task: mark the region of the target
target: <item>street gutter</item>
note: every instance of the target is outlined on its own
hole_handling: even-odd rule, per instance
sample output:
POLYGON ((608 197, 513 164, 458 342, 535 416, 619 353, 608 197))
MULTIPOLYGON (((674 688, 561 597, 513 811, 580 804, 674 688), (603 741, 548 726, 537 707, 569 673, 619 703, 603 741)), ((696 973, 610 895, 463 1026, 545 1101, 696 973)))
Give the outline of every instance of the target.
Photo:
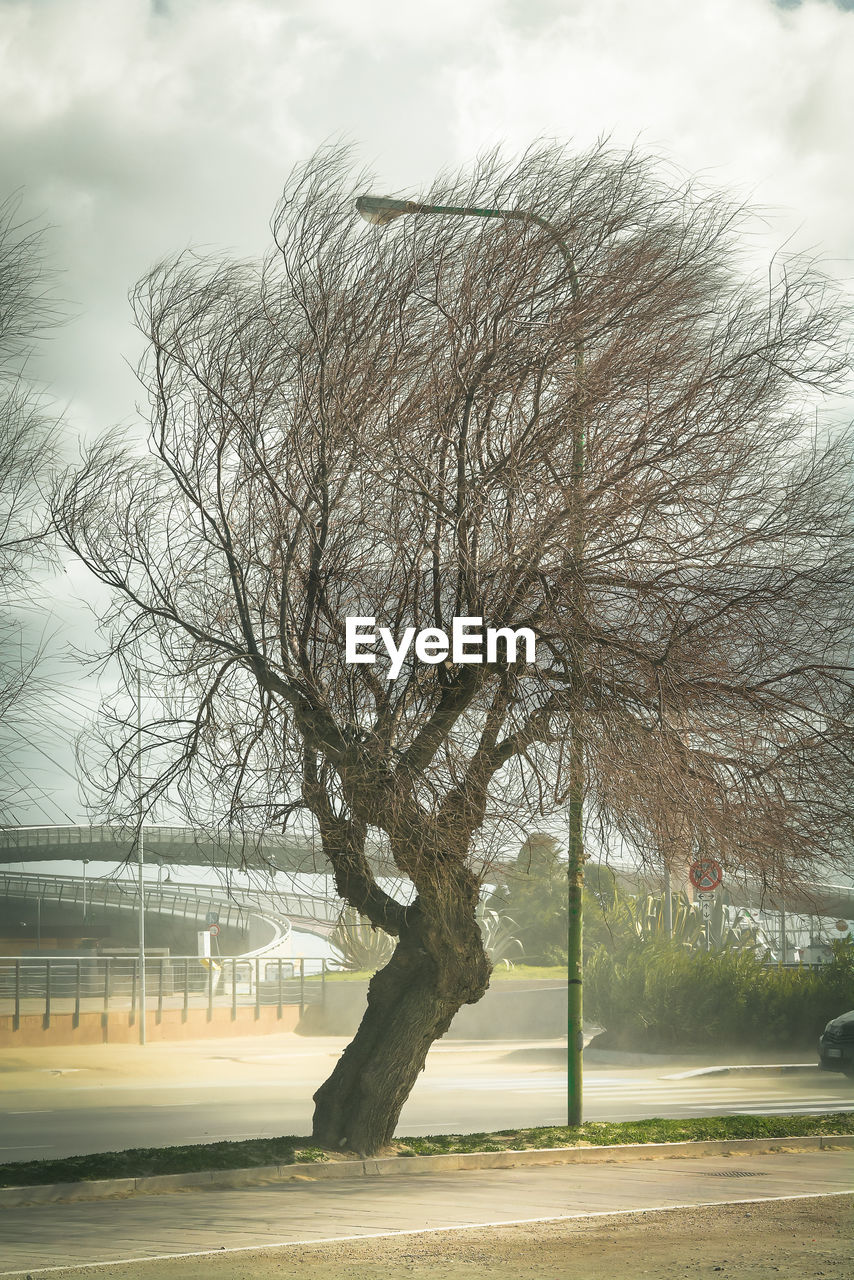
POLYGON ((775 1152, 796 1152, 843 1148, 854 1150, 854 1135, 819 1135, 798 1137, 696 1141, 441 1154, 291 1164, 232 1170, 220 1170, 93 1181, 0 1188, 0 1209, 12 1209, 32 1205, 129 1198, 138 1195, 162 1194, 176 1191, 241 1188, 291 1182, 305 1184, 345 1178, 380 1177, 477 1170, 573 1164, 604 1164, 668 1158, 696 1158, 704 1156, 753 1155, 775 1152))

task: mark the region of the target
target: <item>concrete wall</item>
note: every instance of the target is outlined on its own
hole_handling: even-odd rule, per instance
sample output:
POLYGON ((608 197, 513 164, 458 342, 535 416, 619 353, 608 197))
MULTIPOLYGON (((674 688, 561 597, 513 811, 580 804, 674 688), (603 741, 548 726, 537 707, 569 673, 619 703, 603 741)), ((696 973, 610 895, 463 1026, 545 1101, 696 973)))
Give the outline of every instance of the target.
MULTIPOLYGON (((165 1009, 158 1018, 156 1010, 149 1010, 146 1022, 146 1040, 151 1041, 177 1041, 191 1039, 221 1038, 231 1035, 269 1034, 294 1031, 299 1020, 299 1006, 283 1005, 281 1018, 278 1017, 278 1007, 263 1005, 256 1011, 255 1006, 237 1006, 235 1019, 229 1007, 215 1007, 209 1012, 205 1009, 189 1009, 186 1014, 180 1009, 165 1009)), ((81 1012, 77 1020, 72 1013, 52 1013, 49 1027, 45 1028, 42 1014, 21 1014, 19 1029, 13 1030, 13 1015, 0 1015, 0 1047, 10 1048, 108 1043, 137 1043, 140 1036, 136 1019, 126 1011, 112 1011, 107 1014, 95 1012, 81 1012)))
POLYGON ((450 1039, 549 1039, 567 1035, 567 987, 565 983, 550 981, 503 980, 494 984, 478 1004, 464 1006, 456 1016, 447 1034, 450 1039))
MULTIPOLYGON (((549 980, 510 980, 496 981, 477 1004, 464 1006, 457 1014, 447 1034, 450 1039, 549 1039, 566 1035, 567 987, 565 983, 549 980)), ((298 1033, 306 1035, 352 1035, 357 1028, 366 1007, 368 981, 328 981, 325 987, 325 1006, 307 1006, 297 1027, 298 1033)))

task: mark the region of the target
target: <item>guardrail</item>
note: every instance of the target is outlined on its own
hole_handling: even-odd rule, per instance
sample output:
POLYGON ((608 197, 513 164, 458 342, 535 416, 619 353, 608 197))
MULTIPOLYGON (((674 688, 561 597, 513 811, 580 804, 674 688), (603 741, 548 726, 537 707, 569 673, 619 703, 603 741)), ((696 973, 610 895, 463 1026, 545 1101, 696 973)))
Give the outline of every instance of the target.
MULTIPOLYGON (((272 854, 311 854, 311 845, 307 842, 273 833, 226 833, 218 838, 192 828, 181 826, 145 824, 143 831, 146 844, 205 849, 218 848, 224 855, 242 854, 247 850, 272 854)), ((134 829, 108 824, 78 824, 65 826, 0 827, 0 850, 33 850, 85 845, 106 845, 112 847, 123 847, 130 853, 135 847, 136 833, 134 829)))
MULTIPOLYGON (((316 873, 329 872, 324 856, 311 837, 272 831, 246 832, 235 831, 207 832, 189 827, 146 824, 143 829, 146 852, 173 864, 215 866, 226 869, 250 863, 258 866, 316 873)), ((109 824, 61 826, 0 827, 0 862, 88 856, 108 860, 130 857, 135 851, 135 829, 109 824)), ((369 848, 368 856, 379 875, 397 874, 392 860, 379 848, 369 848)))
MULTIPOLYGON (((139 910, 139 886, 132 881, 110 879, 39 875, 0 872, 0 896, 38 899, 64 905, 86 907, 87 911, 97 907, 139 910)), ((144 909, 158 913, 195 919, 203 915, 208 904, 226 912, 226 918, 221 920, 222 924, 242 927, 245 923, 245 909, 241 903, 224 901, 209 893, 201 897, 195 886, 187 885, 168 890, 144 883, 144 909)))
MULTIPOLYGON (((326 959, 300 958, 227 958, 213 961, 195 956, 159 956, 145 959, 146 1009, 161 1015, 165 1009, 180 1009, 185 1021, 191 1008, 207 1008, 210 1017, 215 1007, 230 1007, 233 1021, 240 1006, 254 1006, 257 1019, 262 1005, 277 1005, 280 1017, 282 1005, 299 1005, 301 1013, 307 1004, 325 1003, 326 959)), ((0 957, 0 1015, 12 1016, 12 1031, 20 1029, 22 1014, 41 1014, 44 1029, 50 1028, 52 1014, 72 1014, 72 1026, 78 1026, 81 1012, 129 1011, 133 1018, 139 1006, 140 962, 135 956, 63 956, 55 958, 0 957)))

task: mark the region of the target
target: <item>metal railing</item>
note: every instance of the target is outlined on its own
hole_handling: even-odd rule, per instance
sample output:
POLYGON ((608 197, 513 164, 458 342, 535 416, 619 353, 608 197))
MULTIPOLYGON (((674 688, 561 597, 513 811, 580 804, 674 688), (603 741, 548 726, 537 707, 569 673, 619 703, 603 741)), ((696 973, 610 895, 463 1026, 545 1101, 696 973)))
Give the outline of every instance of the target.
MULTIPOLYGON (((39 875, 7 872, 0 874, 0 896, 47 901, 58 904, 85 907, 89 910, 99 907, 137 910, 139 902, 138 886, 135 882, 110 879, 39 875)), ((181 917, 196 919, 205 914, 208 905, 227 915, 220 923, 241 928, 245 923, 245 909, 241 903, 220 900, 217 895, 207 892, 201 897, 196 886, 162 887, 147 883, 144 887, 144 910, 181 917)))
MULTIPOLYGON (((326 959, 300 958, 229 958, 209 960, 198 956, 154 956, 145 960, 146 1012, 154 1011, 158 1020, 166 1009, 179 1009, 185 1022, 191 1009, 206 1009, 209 1020, 215 1008, 229 1007, 234 1021, 239 1007, 253 1006, 258 1019, 262 1005, 276 1004, 280 1017, 283 1007, 325 1002, 326 959)), ((12 1031, 20 1029, 22 1014, 41 1015, 43 1028, 50 1028, 52 1015, 71 1013, 73 1026, 77 1026, 82 1012, 100 1012, 105 1019, 112 1011, 127 1011, 133 1019, 138 1014, 140 963, 135 955, 42 958, 0 957, 0 1015, 12 1015, 12 1031)))
MULTIPOLYGON (((321 896, 274 890, 269 891, 248 887, 185 882, 175 885, 146 881, 144 885, 144 905, 146 911, 188 918, 199 919, 212 907, 220 914, 219 924, 244 928, 247 909, 272 918, 281 917, 319 926, 323 932, 332 931, 340 916, 341 902, 321 896)), ((85 898, 86 908, 103 907, 138 910, 139 892, 136 881, 112 878, 72 876, 44 876, 31 873, 1 872, 0 877, 0 896, 27 898, 82 906, 85 898)))
MULTIPOLYGON (((135 839, 135 829, 108 824, 79 824, 64 826, 60 825, 0 828, 0 849, 34 849, 99 844, 133 847, 135 839)), ((144 831, 146 843, 191 847, 215 846, 223 851, 268 850, 273 853, 282 852, 309 852, 311 847, 306 842, 271 833, 245 834, 235 833, 218 839, 189 827, 145 824, 144 831)))
MULTIPOLYGON (((242 865, 244 860, 257 861, 259 865, 316 873, 329 872, 323 854, 310 837, 271 831, 245 832, 225 830, 217 833, 181 826, 144 824, 145 849, 168 861, 186 865, 214 865, 226 868, 242 865)), ((82 856, 83 852, 109 860, 129 856, 135 847, 135 831, 131 828, 108 824, 61 826, 0 827, 0 861, 38 859, 55 849, 57 857, 82 856)), ((395 874, 394 864, 380 849, 370 847, 367 855, 380 874, 395 874)))

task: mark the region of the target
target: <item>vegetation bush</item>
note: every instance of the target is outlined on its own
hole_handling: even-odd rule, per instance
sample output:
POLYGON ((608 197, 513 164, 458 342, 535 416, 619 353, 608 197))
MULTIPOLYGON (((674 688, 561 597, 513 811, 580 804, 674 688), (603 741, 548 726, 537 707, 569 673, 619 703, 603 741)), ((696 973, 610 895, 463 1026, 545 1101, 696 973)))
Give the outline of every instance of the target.
MULTIPOLYGON (((567 965, 567 868, 558 839, 545 833, 531 833, 521 846, 507 882, 488 898, 485 906, 509 914, 523 951, 524 963, 537 966, 567 965)), ((636 897, 620 889, 611 868, 591 861, 586 867, 583 906, 584 951, 585 963, 601 945, 624 961, 639 942, 660 943, 666 936, 665 897, 662 893, 636 897)), ((756 926, 733 922, 731 914, 720 901, 714 901, 708 927, 712 946, 762 950, 763 940, 756 926)), ((684 949, 705 950, 707 926, 698 907, 684 893, 672 894, 672 938, 684 949)))
POLYGON ((832 961, 819 968, 786 969, 766 964, 749 950, 730 948, 694 953, 677 944, 663 941, 635 945, 622 956, 600 945, 591 956, 586 969, 585 1014, 608 1029, 610 1042, 626 1047, 653 1049, 703 1047, 714 1044, 742 1043, 769 1048, 813 1047, 826 1022, 854 1006, 854 945, 849 939, 834 943, 832 961))
POLYGON ((388 934, 373 925, 350 906, 345 906, 329 939, 332 950, 332 963, 345 971, 373 973, 388 962, 394 949, 394 941, 388 934))
MULTIPOLYGON (((390 960, 395 944, 395 940, 349 906, 345 906, 329 939, 332 950, 331 964, 346 973, 371 975, 390 960)), ((514 959, 522 958, 523 946, 517 935, 516 922, 500 911, 480 902, 477 909, 477 918, 485 948, 493 965, 514 969, 514 959)))
MULTIPOLYGON (((486 906, 510 917, 524 954, 524 963, 533 966, 567 966, 568 885, 566 861, 560 859, 561 844, 555 837, 542 833, 531 833, 521 846, 507 884, 498 889, 487 899, 486 906)), ((585 951, 591 954, 601 944, 621 951, 634 940, 636 932, 633 919, 617 889, 614 874, 606 867, 591 862, 586 868, 583 908, 585 951)))

